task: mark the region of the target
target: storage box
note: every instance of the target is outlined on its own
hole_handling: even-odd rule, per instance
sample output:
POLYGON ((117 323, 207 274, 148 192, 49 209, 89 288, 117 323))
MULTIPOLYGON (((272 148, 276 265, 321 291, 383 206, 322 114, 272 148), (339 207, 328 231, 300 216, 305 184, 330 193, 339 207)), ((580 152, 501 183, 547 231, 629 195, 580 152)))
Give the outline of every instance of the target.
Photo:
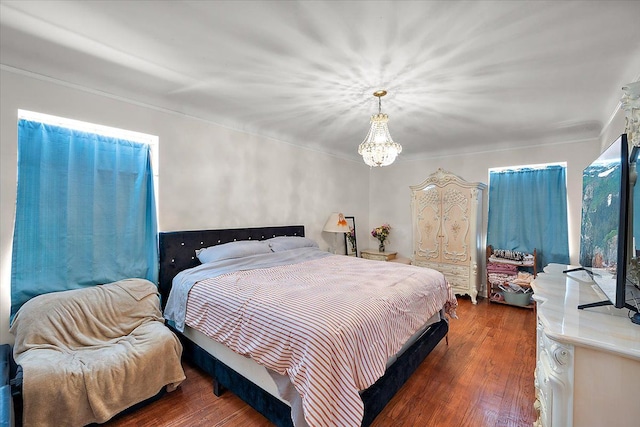
POLYGON ((526 306, 530 305, 532 293, 508 292, 504 291, 506 292, 502 292, 504 297, 505 302, 509 304, 521 306, 526 306))

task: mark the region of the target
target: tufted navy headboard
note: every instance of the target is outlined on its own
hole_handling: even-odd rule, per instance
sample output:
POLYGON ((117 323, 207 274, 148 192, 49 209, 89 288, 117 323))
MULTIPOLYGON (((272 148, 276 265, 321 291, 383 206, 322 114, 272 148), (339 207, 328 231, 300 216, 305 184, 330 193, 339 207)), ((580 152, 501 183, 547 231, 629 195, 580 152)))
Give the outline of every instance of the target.
POLYGON ((299 236, 304 237, 304 226, 300 225, 293 226, 282 226, 228 229, 208 230, 198 230, 163 232, 159 233, 159 288, 163 309, 168 298, 173 278, 181 271, 201 264, 194 253, 198 249, 239 240, 263 240, 278 236, 299 236))

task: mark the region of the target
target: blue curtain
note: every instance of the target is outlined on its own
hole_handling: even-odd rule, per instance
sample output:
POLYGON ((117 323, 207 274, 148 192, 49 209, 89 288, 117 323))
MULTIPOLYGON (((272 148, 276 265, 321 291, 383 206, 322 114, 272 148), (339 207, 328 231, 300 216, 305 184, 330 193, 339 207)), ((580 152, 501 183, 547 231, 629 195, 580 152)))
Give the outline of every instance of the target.
POLYGON ((23 303, 40 294, 107 283, 130 277, 146 278, 157 284, 158 251, 157 246, 157 225, 149 145, 142 144, 20 119, 18 130, 18 182, 12 258, 11 289, 11 314, 12 318, 23 303))
POLYGON ((537 169, 529 168, 492 172, 490 176, 488 226, 487 243, 498 249, 508 249, 531 253, 535 247, 538 255, 538 270, 550 263, 569 264, 566 178, 565 167, 558 165, 537 169))
POLYGON ((633 221, 632 225, 633 235, 635 247, 633 248, 636 252, 632 254, 633 258, 637 256, 637 253, 640 248, 640 180, 638 180, 635 185, 631 190, 633 193, 633 221))

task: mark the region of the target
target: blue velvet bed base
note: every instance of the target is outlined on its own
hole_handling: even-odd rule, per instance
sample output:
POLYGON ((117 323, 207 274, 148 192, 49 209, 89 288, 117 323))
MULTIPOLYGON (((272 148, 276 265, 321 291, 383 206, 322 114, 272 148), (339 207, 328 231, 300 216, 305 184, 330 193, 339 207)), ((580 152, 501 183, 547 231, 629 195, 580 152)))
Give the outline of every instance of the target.
POLYGON ((392 398, 400 389, 428 355, 447 334, 449 329, 448 320, 442 319, 441 321, 430 326, 420 337, 415 343, 411 346, 397 359, 395 363, 388 367, 384 375, 373 385, 361 393, 365 408, 365 410, 362 426, 365 427, 369 426, 392 398))
POLYGON ((183 345, 183 357, 201 369, 212 377, 213 381, 214 394, 218 396, 226 389, 232 392, 238 397, 279 427, 293 427, 290 407, 227 366, 208 353, 203 349, 180 334, 183 345))
MULTIPOLYGON (((210 375, 214 382, 214 393, 219 396, 222 392, 222 388, 229 390, 264 416, 278 427, 293 427, 290 407, 230 368, 197 345, 177 332, 183 343, 183 357, 210 375)), ((448 333, 448 322, 443 319, 426 330, 415 343, 406 350, 376 383, 361 393, 365 408, 362 427, 368 427, 391 399, 404 384, 427 356, 448 333)))

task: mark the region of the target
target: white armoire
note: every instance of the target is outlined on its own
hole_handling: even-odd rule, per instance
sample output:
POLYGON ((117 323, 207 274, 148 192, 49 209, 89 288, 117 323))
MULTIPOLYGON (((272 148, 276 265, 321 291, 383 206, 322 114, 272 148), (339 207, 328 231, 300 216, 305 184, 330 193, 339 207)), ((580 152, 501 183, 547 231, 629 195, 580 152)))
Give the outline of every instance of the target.
POLYGON ((482 284, 485 235, 483 229, 483 192, 486 188, 486 184, 468 182, 457 176, 440 168, 419 185, 411 186, 411 201, 413 236, 413 254, 412 263, 417 266, 428 267, 442 272, 449 282, 455 294, 462 295, 469 295, 474 305, 482 284))

